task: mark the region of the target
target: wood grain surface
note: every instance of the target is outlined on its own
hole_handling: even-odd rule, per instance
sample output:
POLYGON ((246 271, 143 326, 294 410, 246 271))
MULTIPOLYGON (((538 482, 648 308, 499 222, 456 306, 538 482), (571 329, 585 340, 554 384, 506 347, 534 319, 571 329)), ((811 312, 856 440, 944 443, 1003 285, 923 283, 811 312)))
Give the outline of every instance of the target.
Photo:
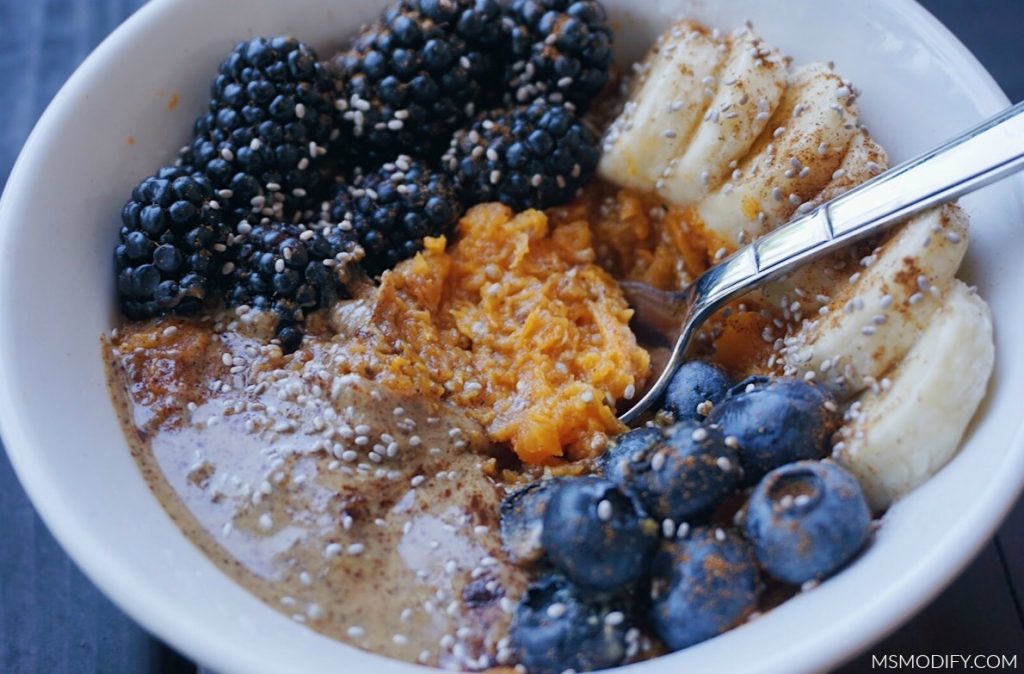
MULTIPOLYGON (((144 632, 99 593, 56 544, 25 497, 5 456, 0 456, 0 674, 43 673, 195 673, 196 666, 144 632)), ((0 184, 5 184, 15 158, 38 116, 71 72, 102 39, 141 4, 141 0, 0 0, 0 184)), ((1024 512, 1023 500, 979 557, 951 587, 907 625, 844 667, 842 673, 871 671, 870 654, 992 653, 1018 656, 1018 667, 1024 667, 1024 512)), ((923 4, 958 35, 992 73, 1013 101, 1024 99, 1024 0, 926 0, 923 4)))

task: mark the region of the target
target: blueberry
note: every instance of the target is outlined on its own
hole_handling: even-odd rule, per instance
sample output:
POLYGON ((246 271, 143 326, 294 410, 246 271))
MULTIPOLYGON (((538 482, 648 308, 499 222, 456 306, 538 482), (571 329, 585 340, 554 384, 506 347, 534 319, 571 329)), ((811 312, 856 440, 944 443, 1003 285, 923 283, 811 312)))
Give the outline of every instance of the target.
POLYGON ((726 394, 726 398, 731 397, 747 392, 764 388, 774 380, 766 375, 750 375, 729 388, 726 394))
POLYGON ((799 380, 779 379, 763 383, 755 383, 746 390, 736 393, 715 406, 708 418, 709 422, 718 426, 726 437, 735 437, 739 447, 739 458, 744 471, 744 485, 753 484, 771 470, 792 461, 821 458, 827 453, 827 441, 838 423, 837 408, 829 395, 821 389, 799 380))
POLYGON ((583 672, 615 667, 625 660, 627 652, 628 613, 620 603, 612 599, 583 592, 562 576, 553 574, 535 583, 528 588, 515 613, 510 630, 510 645, 518 661, 532 674, 559 674, 568 670, 583 672))
POLYGON ((644 512, 641 505, 610 482, 593 475, 569 480, 556 488, 545 511, 541 543, 551 562, 579 586, 595 590, 612 590, 637 580, 645 572, 658 540, 658 524, 644 512))
POLYGON ((698 412, 698 407, 709 401, 713 406, 723 400, 731 384, 728 377, 722 369, 715 365, 701 361, 693 360, 685 363, 677 370, 666 389, 663 402, 664 409, 672 413, 677 420, 692 419, 702 419, 707 414, 698 412))
POLYGON ((627 432, 617 437, 611 447, 599 458, 598 463, 606 478, 620 485, 624 484, 624 475, 628 470, 628 463, 634 456, 639 456, 647 450, 658 445, 664 440, 664 433, 660 428, 648 427, 641 427, 627 432))
POLYGON ((680 650, 715 636, 739 624, 756 609, 761 585, 752 552, 746 542, 736 533, 722 529, 697 528, 686 538, 665 543, 659 551, 652 565, 649 617, 651 626, 669 649, 680 650))
POLYGON ((845 564, 860 550, 867 540, 870 528, 870 513, 861 488, 855 478, 838 465, 830 461, 800 461, 775 469, 763 478, 752 493, 747 507, 746 533, 759 563, 768 574, 784 582, 798 584, 814 579, 823 579, 845 564))
POLYGON ((563 477, 554 479, 538 481, 505 497, 500 507, 500 529, 504 549, 513 562, 520 564, 537 561, 544 553, 540 541, 545 510, 556 487, 566 481, 563 477))
POLYGON ((622 488, 634 494, 651 514, 662 521, 668 517, 676 523, 695 521, 706 516, 735 489, 740 475, 738 458, 735 452, 725 444, 723 435, 717 430, 694 421, 683 421, 667 430, 664 440, 632 454, 624 470, 617 471, 614 478, 622 488))

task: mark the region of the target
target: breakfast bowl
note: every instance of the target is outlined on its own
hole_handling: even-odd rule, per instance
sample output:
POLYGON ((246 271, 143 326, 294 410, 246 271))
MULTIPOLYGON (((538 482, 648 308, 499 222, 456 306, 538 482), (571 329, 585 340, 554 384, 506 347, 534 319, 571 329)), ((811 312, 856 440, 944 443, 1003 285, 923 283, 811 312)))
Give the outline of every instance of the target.
MULTIPOLYGON (((155 499, 130 452, 109 394, 99 338, 118 324, 110 257, 124 195, 155 166, 172 162, 207 94, 210 73, 236 42, 260 35, 291 34, 326 52, 342 43, 380 10, 378 2, 226 0, 213 7, 199 0, 153 0, 98 47, 54 99, 23 149, 0 202, 0 249, 10 253, 0 273, 0 427, 15 470, 41 516, 70 555, 99 587, 140 624, 205 666, 219 672, 344 671, 404 672, 424 669, 331 640, 267 606, 225 574, 187 538, 155 499)), ((990 537, 1024 485, 1024 430, 1018 408, 1024 396, 1024 356, 1012 348, 1024 338, 1024 305, 1011 277, 1024 237, 1021 180, 1013 179, 961 200, 971 219, 972 245, 961 274, 992 305, 997 363, 986 396, 957 454, 942 470, 888 509, 870 547, 838 575, 733 630, 691 648, 627 666, 636 672, 725 669, 746 672, 824 670, 854 655, 899 625, 948 584, 990 537)), ((615 59, 624 66, 640 58, 664 27, 684 16, 727 31, 749 19, 760 34, 800 62, 831 61, 862 90, 861 117, 896 162, 909 158, 1004 107, 1008 100, 968 51, 914 2, 793 2, 784 13, 758 2, 661 1, 640 6, 610 0, 606 3, 616 32, 615 59)))

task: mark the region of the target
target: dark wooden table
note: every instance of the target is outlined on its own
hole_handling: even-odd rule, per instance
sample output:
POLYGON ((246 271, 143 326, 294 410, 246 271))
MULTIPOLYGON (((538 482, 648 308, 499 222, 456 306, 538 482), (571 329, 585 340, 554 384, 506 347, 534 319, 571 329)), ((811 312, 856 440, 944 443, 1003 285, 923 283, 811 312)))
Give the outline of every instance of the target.
MULTIPOLYGON (((89 672, 194 673, 196 666, 143 631, 99 593, 66 556, 38 518, 19 485, 5 456, 0 456, 0 674, 40 672, 81 673, 89 672)), ((0 0, 0 184, 4 184, 17 154, 34 123, 62 83, 95 45, 140 5, 143 0, 0 0)), ((936 654, 1017 654, 1019 668, 1024 666, 1024 501, 1020 502, 992 542, 956 582, 914 620, 844 668, 844 672, 868 671, 871 667, 870 653, 936 654)), ((1013 101, 1024 99, 1024 0, 925 0, 924 4, 955 32, 989 69, 1013 101)))

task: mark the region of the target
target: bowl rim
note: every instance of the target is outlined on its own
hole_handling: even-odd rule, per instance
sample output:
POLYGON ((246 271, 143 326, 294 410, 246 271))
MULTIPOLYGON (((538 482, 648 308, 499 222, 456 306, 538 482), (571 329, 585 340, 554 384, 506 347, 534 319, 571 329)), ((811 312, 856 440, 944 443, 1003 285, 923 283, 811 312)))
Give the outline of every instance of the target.
MULTIPOLYGON (((49 488, 46 469, 35 457, 31 430, 18 412, 29 405, 19 394, 16 382, 0 376, 0 435, 14 471, 38 514, 65 551, 93 583, 122 610, 144 628, 206 666, 218 671, 260 671, 267 665, 253 656, 194 627, 185 614, 165 611, 160 595, 143 582, 133 582, 120 556, 98 544, 88 530, 74 526, 81 518, 74 505, 49 488)), ((912 582, 894 588, 887 596, 869 598, 855 610, 857 629, 844 641, 832 640, 833 651, 813 653, 815 666, 832 667, 862 652, 904 622, 948 586, 975 557, 1009 513, 1024 485, 1024 422, 1017 428, 992 489, 965 514, 959 525, 980 532, 969 545, 946 549, 919 561, 912 582), (880 601, 893 608, 886 612, 875 609, 880 601)), ((66 112, 66 105, 117 52, 123 39, 145 26, 157 23, 178 4, 177 0, 153 0, 135 12, 105 38, 74 71, 43 112, 17 157, 0 200, 0 250, 9 250, 8 240, 14 228, 7 215, 22 189, 32 178, 37 145, 66 112)), ((986 69, 947 27, 914 0, 890 0, 893 10, 917 26, 921 33, 950 48, 949 58, 974 82, 973 98, 994 108, 1011 102, 986 69)), ((811 649, 788 649, 764 664, 765 671, 806 671, 811 649)), ((0 364, 19 358, 12 345, 17 321, 0 320, 0 364)), ((10 287, 15 284, 8 266, 0 266, 0 317, 12 315, 10 287)))

